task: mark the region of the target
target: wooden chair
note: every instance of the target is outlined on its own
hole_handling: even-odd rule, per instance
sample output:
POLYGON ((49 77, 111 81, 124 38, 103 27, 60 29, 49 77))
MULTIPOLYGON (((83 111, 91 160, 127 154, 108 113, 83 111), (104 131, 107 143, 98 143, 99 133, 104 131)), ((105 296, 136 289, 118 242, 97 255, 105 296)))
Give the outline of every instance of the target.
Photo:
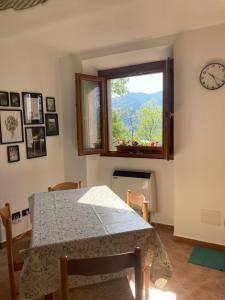
POLYGON ((80 182, 66 182, 60 183, 52 187, 48 187, 48 192, 57 191, 72 189, 78 189, 82 188, 83 184, 82 186, 82 181, 78 181, 80 182))
POLYGON ((137 247, 134 252, 127 253, 102 257, 83 259, 74 259, 68 260, 67 256, 60 259, 61 273, 61 286, 62 300, 104 300, 102 299, 109 300, 130 300, 134 298, 130 289, 127 278, 121 278, 107 281, 82 287, 71 289, 69 294, 68 283, 68 275, 78 275, 89 276, 119 272, 127 268, 135 268, 135 300, 142 300, 142 280, 141 257, 141 250, 137 247))
POLYGON ((143 194, 139 193, 129 190, 127 192, 127 204, 131 207, 135 209, 140 210, 142 215, 144 219, 148 222, 150 221, 150 214, 148 206, 148 202, 146 202, 145 197, 143 194))
POLYGON ((21 239, 14 239, 13 241, 12 234, 12 228, 11 217, 10 204, 6 203, 4 207, 0 209, 0 215, 4 226, 6 231, 6 240, 7 256, 8 262, 9 278, 10 284, 11 300, 16 300, 17 298, 17 290, 16 283, 15 272, 21 270, 23 264, 23 260, 19 252, 20 250, 24 249, 29 248, 30 244, 30 239, 28 238, 20 240, 21 239))
MULTIPOLYGON (((146 202, 145 197, 143 194, 129 190, 127 192, 127 203, 128 205, 136 210, 140 211, 141 215, 142 215, 146 222, 150 222, 150 213, 148 205, 148 202, 146 202)), ((147 298, 149 291, 150 271, 150 267, 149 266, 145 266, 144 273, 144 283, 145 295, 147 298)))

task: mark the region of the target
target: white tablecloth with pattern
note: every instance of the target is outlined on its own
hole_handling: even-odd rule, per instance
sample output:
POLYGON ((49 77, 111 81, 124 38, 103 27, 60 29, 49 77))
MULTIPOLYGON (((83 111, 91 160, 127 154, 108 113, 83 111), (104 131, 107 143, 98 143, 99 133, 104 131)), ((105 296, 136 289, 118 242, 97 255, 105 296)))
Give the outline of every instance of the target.
MULTIPOLYGON (((151 280, 154 282, 161 278, 168 279, 171 275, 171 266, 165 250, 154 228, 146 222, 122 200, 106 186, 93 187, 76 190, 72 190, 44 193, 35 193, 29 198, 32 224, 32 235, 31 248, 24 251, 25 262, 20 277, 20 295, 21 299, 34 299, 56 291, 60 285, 59 258, 66 255, 71 258, 82 258, 102 256, 131 251, 137 246, 141 246, 143 257, 143 265, 150 265, 151 280)), ((88 277, 72 276, 70 284, 73 287, 103 281, 112 278, 113 275, 105 275, 88 277)), ((114 274, 113 276, 121 276, 121 274, 114 274)))

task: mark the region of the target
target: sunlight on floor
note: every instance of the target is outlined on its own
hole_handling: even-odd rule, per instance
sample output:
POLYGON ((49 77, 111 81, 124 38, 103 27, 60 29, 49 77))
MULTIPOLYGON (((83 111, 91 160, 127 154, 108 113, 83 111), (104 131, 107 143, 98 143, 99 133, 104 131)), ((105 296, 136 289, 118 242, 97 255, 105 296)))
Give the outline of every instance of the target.
MULTIPOLYGON (((154 288, 150 288, 149 291, 149 295, 146 295, 142 298, 145 300, 176 300, 176 294, 172 292, 168 291, 164 291, 154 288)), ((135 294, 135 286, 133 281, 130 281, 130 285, 133 295, 135 294)))
MULTIPOLYGON (((176 300, 176 294, 168 291, 164 291, 166 292, 157 289, 151 288, 153 289, 149 289, 149 298, 147 299, 152 300, 176 300)), ((147 300, 146 298, 145 300, 147 300)))

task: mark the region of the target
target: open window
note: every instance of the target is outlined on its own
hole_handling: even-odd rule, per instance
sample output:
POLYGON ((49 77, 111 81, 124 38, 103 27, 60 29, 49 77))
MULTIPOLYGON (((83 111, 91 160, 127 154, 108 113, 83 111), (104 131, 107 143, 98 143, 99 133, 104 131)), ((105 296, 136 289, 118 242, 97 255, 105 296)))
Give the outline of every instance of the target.
POLYGON ((78 147, 78 155, 97 154, 111 156, 140 157, 166 159, 173 159, 173 63, 171 59, 168 60, 142 64, 106 70, 99 71, 97 76, 93 76, 81 74, 76 74, 76 93, 77 115, 78 147))

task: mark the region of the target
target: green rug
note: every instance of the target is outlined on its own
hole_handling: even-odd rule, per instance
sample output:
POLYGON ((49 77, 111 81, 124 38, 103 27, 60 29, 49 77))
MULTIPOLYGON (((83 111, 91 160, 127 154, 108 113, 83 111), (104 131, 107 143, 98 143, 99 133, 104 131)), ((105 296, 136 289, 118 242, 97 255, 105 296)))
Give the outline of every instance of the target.
POLYGON ((225 252, 218 251, 213 249, 201 247, 193 247, 192 252, 189 258, 189 262, 193 264, 201 265, 202 266, 215 269, 220 270, 225 272, 225 252))

